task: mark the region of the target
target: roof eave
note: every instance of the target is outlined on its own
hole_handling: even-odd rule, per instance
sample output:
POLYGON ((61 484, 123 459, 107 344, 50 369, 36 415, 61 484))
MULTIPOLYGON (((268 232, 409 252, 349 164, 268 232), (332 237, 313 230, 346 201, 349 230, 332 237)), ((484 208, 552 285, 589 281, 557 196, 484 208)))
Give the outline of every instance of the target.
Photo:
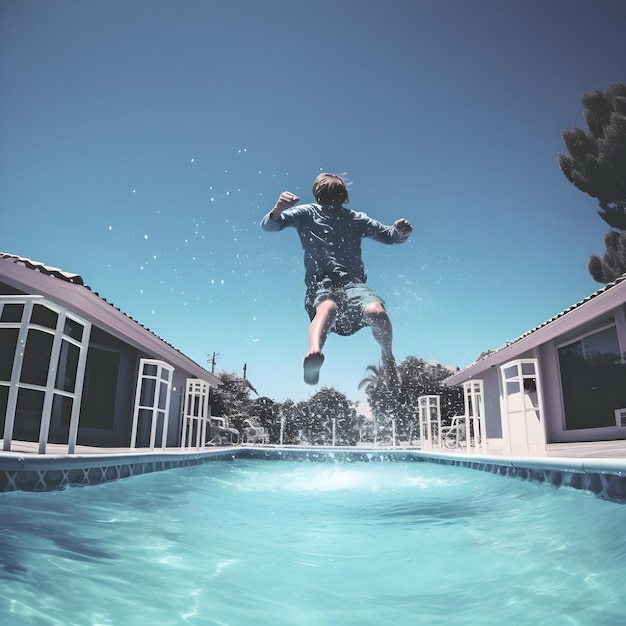
POLYGON ((217 387, 221 381, 190 358, 86 287, 79 283, 70 282, 16 263, 10 259, 0 259, 0 275, 3 281, 17 289, 28 293, 30 289, 82 317, 94 325, 119 338, 135 348, 148 354, 158 355, 173 366, 179 367, 192 376, 204 380, 213 387, 217 387))
POLYGON ((475 378, 489 368, 497 366, 519 357, 522 354, 559 337, 575 329, 584 323, 599 317, 623 304, 626 300, 626 280, 622 280, 604 291, 600 292, 547 322, 469 366, 444 380, 445 385, 453 386, 475 378))

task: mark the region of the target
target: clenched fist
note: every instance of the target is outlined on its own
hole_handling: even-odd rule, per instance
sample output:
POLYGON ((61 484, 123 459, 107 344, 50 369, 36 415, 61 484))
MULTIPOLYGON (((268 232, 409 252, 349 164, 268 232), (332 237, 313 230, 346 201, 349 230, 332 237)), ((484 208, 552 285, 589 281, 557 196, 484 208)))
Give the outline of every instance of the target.
POLYGON ((280 195, 271 213, 271 220, 278 221, 282 212, 296 205, 299 201, 299 197, 292 193, 287 191, 283 191, 280 195))

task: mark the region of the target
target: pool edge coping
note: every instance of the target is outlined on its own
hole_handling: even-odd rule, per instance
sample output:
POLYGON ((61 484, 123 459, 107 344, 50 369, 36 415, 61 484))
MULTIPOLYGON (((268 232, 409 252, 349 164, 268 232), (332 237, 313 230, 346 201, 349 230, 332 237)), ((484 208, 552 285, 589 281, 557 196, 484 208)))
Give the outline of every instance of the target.
POLYGON ((185 451, 176 450, 170 451, 124 452, 89 454, 64 454, 42 455, 34 453, 0 453, 0 492, 25 491, 41 492, 62 489, 68 486, 89 486, 153 472, 198 465, 213 461, 233 461, 239 458, 254 458, 321 461, 325 459, 372 462, 391 460, 415 460, 459 466, 551 485, 555 487, 566 486, 593 492, 597 497, 626 504, 626 459, 586 457, 510 457, 428 451, 413 448, 383 447, 276 446, 243 445, 216 449, 185 451))

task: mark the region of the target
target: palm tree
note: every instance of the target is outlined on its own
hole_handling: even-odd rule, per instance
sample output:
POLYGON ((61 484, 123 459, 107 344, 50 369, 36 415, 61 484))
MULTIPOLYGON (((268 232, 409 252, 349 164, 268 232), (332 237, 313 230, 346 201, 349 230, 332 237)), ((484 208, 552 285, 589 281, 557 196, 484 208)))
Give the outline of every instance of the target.
POLYGON ((359 383, 358 388, 359 390, 364 388, 375 422, 375 427, 378 426, 386 433, 390 432, 392 418, 395 416, 396 408, 396 400, 397 390, 390 386, 388 377, 384 368, 380 365, 368 365, 365 370, 369 372, 359 383))

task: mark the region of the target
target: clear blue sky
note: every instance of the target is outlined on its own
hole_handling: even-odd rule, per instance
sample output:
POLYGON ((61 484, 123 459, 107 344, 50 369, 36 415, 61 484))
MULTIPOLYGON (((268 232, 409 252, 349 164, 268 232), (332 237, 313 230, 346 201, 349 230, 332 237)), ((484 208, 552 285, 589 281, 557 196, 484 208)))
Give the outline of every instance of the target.
MULTIPOLYGON (((405 216, 416 228, 408 243, 389 247, 365 241, 364 256, 370 284, 384 297, 393 322, 397 360, 410 355, 464 368, 484 350, 497 348, 600 288, 585 270, 589 254, 603 254, 606 226, 596 213, 596 202, 569 184, 556 165, 563 129, 582 125, 581 93, 626 79, 626 4, 621 0, 166 0, 2 0, 0 7, 0 249, 79 273, 96 292, 203 365, 212 352, 219 353, 217 369, 242 372, 244 362, 258 392, 280 401, 305 399, 314 389, 303 384, 301 364, 307 346, 302 257, 295 230, 265 234, 258 223, 283 189, 309 200, 311 183, 319 171, 346 172, 352 182, 350 206, 388 223, 405 216)), ((356 389, 367 365, 379 362, 378 347, 367 328, 351 338, 329 337, 320 383, 337 387, 355 400, 365 397, 356 389)))

